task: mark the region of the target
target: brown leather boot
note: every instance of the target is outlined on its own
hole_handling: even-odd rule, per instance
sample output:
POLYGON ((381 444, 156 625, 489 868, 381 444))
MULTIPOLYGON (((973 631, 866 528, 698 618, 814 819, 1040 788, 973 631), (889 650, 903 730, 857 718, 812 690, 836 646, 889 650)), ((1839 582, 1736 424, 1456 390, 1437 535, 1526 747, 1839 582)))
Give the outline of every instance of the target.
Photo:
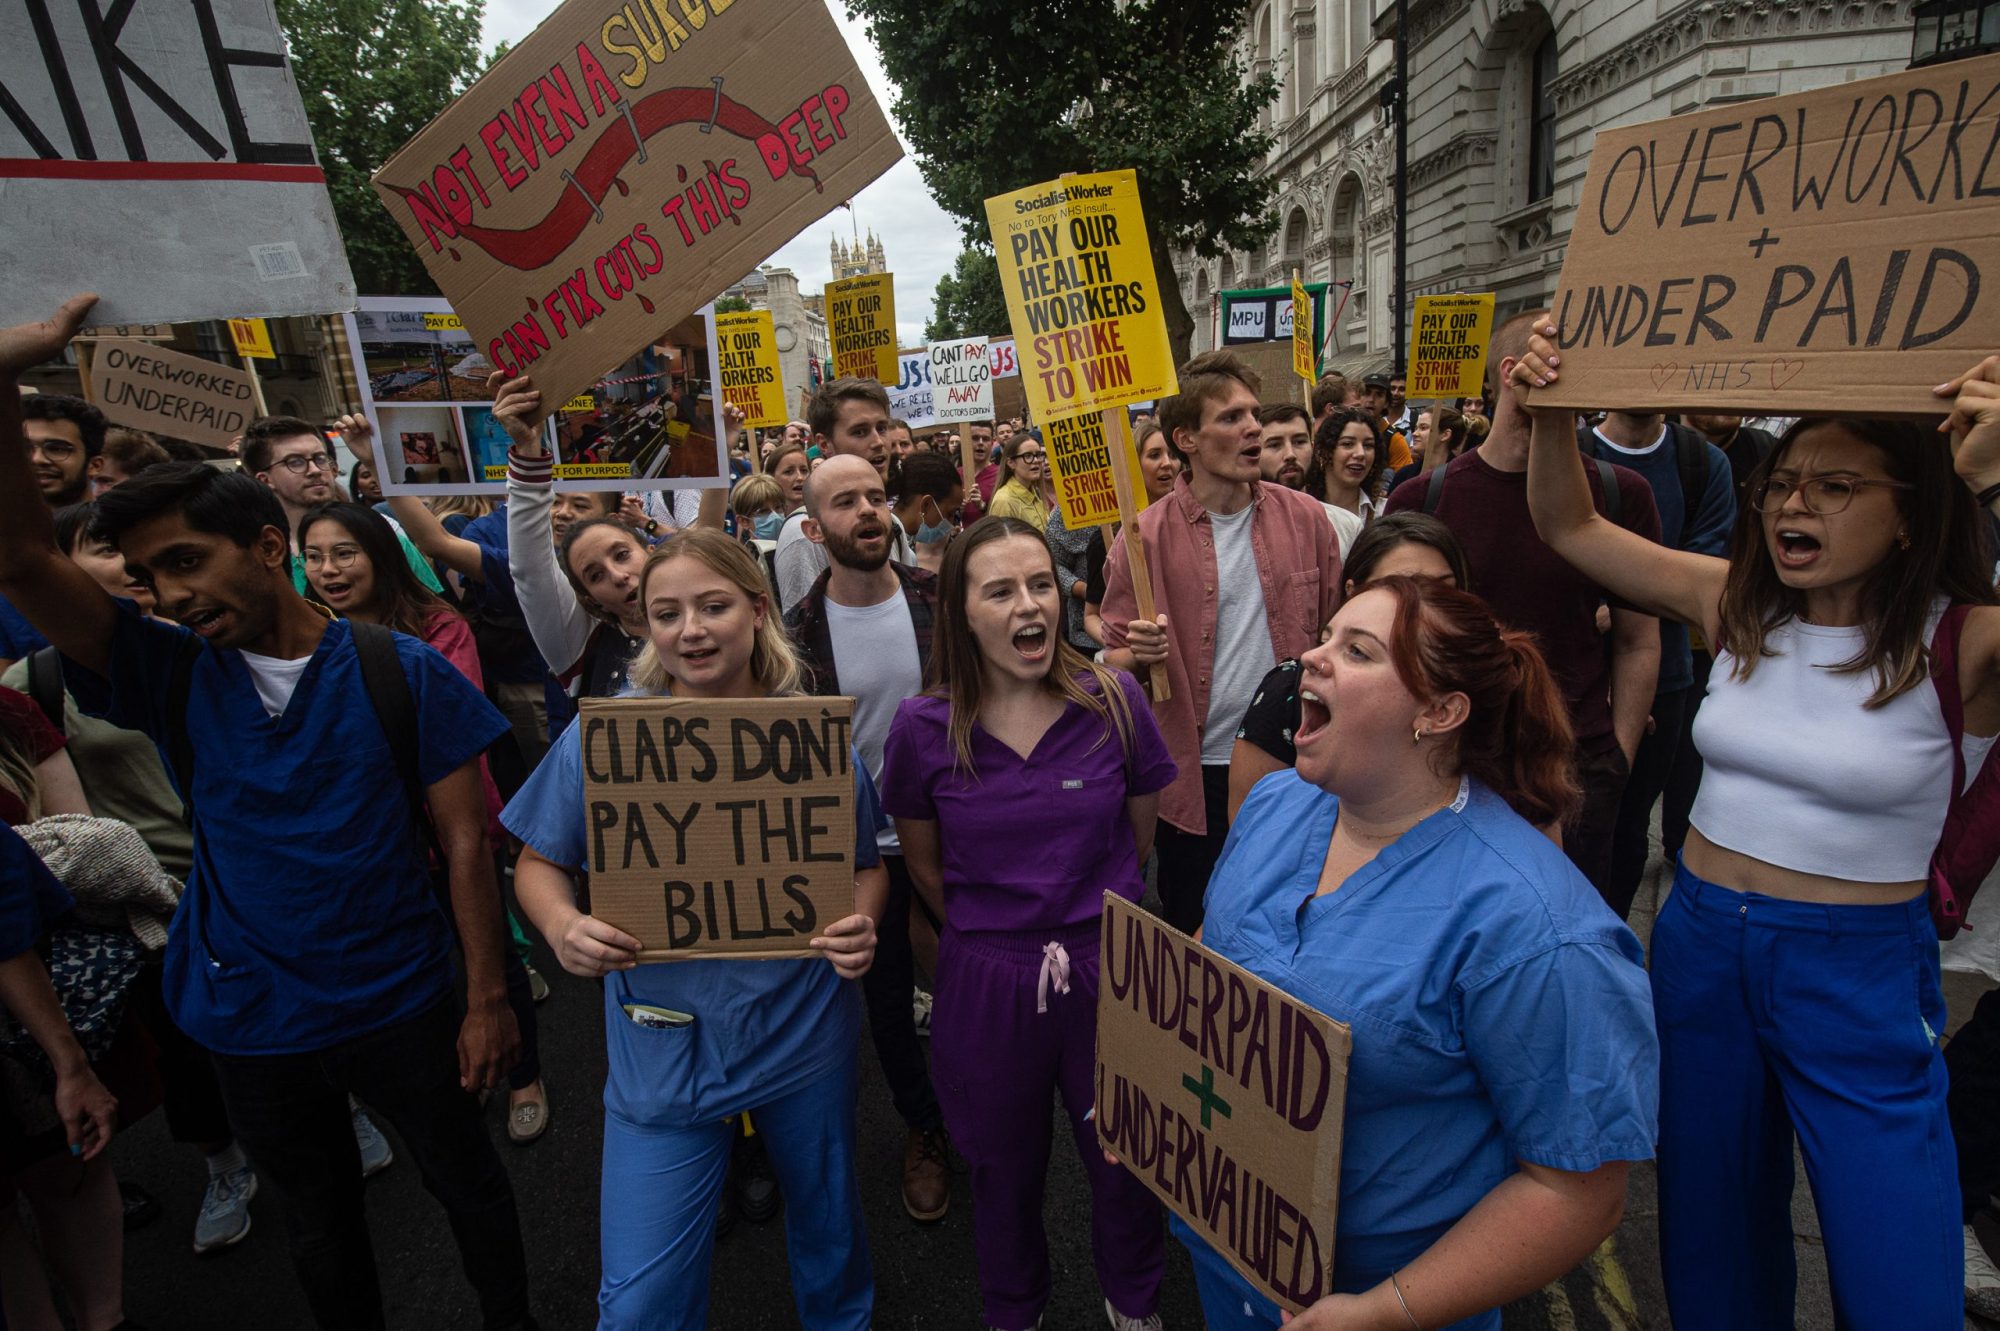
POLYGON ((912 1130, 907 1135, 902 1187, 902 1198, 906 1211, 914 1220, 925 1223, 937 1222, 947 1213, 950 1201, 950 1175, 947 1138, 942 1128, 927 1130, 912 1130))

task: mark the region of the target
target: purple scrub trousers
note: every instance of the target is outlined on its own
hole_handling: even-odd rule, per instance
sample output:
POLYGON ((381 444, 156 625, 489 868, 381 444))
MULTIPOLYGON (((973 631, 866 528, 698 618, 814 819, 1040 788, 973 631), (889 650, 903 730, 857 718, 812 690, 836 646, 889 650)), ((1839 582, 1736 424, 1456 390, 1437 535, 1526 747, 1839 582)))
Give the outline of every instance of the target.
POLYGON ((1045 1182, 1052 1144, 1051 1093, 1060 1093, 1092 1192, 1092 1252, 1099 1283, 1114 1309, 1138 1318, 1157 1311, 1165 1264, 1163 1208, 1133 1175, 1105 1160, 1087 1115, 1094 1102, 1095 1019, 1098 987, 1099 926, 1094 922, 1035 932, 962 932, 948 925, 941 939, 932 1018, 933 1077, 951 1139, 971 1166, 978 1273, 985 1322, 1006 1331, 1033 1327, 1049 1298, 1052 1279, 1043 1216, 1045 1182), (1065 993, 1060 960, 1048 951, 1056 943, 1067 960, 1065 993))

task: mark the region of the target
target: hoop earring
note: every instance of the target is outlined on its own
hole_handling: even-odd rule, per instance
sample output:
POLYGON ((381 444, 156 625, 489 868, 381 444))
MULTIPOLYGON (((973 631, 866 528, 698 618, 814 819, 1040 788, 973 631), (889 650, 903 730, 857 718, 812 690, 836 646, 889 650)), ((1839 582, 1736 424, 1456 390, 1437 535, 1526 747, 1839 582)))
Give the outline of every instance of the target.
POLYGON ((1413 737, 1412 739, 1413 745, 1419 744, 1424 737, 1425 733, 1420 726, 1413 730, 1413 737))

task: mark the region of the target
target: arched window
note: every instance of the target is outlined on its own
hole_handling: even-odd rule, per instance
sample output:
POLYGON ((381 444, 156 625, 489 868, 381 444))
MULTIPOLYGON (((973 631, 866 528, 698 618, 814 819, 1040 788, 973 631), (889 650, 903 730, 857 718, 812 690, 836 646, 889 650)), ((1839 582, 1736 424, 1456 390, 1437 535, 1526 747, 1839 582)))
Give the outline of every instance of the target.
POLYGON ((1281 263, 1284 269, 1283 278, 1288 283, 1293 270, 1303 273, 1307 246, 1308 220, 1304 208, 1294 207, 1288 215, 1283 232, 1281 256, 1281 263))
POLYGON ((1360 252, 1359 226, 1364 208, 1364 196, 1359 178, 1350 173, 1342 179, 1335 190, 1329 227, 1331 259, 1330 280, 1336 284, 1329 296, 1332 307, 1338 310, 1346 297, 1346 309, 1338 323, 1329 316, 1328 330, 1329 345, 1336 348, 1345 346, 1345 326, 1363 306, 1351 293, 1363 280, 1357 263, 1360 252))
POLYGON ((1532 50, 1528 105, 1528 172, 1526 186, 1526 200, 1532 204, 1553 194, 1556 139, 1556 110, 1551 88, 1557 73, 1557 46, 1554 31, 1545 31, 1532 50))

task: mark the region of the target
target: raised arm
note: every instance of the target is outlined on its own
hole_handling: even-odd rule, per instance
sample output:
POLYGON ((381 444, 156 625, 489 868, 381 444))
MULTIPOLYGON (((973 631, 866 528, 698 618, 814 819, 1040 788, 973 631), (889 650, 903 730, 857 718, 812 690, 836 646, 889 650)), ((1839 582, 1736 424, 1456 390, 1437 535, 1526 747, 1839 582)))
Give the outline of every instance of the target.
MULTIPOLYGON (((421 500, 409 495, 391 495, 386 498, 391 513, 414 545, 422 554, 470 580, 483 582, 482 553, 477 544, 452 535, 421 500)), ((374 428, 365 414, 342 415, 337 422, 345 443, 358 460, 368 463, 378 477, 384 475, 374 449, 374 428)))
POLYGON ((1667 548, 1602 517, 1595 508, 1576 439, 1574 411, 1566 408, 1538 408, 1533 404, 1532 389, 1556 382, 1560 357, 1553 344, 1555 325, 1543 322, 1531 338, 1529 351, 1508 367, 1513 392, 1525 400, 1532 423, 1527 489, 1532 518, 1542 540, 1599 586, 1649 613, 1698 627, 1713 641, 1719 602, 1729 564, 1724 559, 1667 548))
POLYGON ((98 298, 92 293, 70 298, 50 319, 0 330, 0 592, 64 654, 100 676, 108 672, 110 644, 118 612, 111 598, 88 573, 65 557, 56 544, 53 520, 31 468, 22 425, 17 384, 20 373, 57 355, 73 336, 98 298))
POLYGON ((528 375, 508 380, 497 370, 489 380, 496 418, 510 437, 507 488, 508 561, 522 615, 539 654, 559 675, 581 658, 595 625, 559 565, 557 552, 550 538, 554 459, 547 446, 540 395, 528 375))
MULTIPOLYGON (((1955 468, 1976 497, 1985 499, 1978 521, 1987 521, 1987 513, 2000 509, 2000 356, 1989 356, 1964 374, 1934 389, 1936 395, 1953 399, 1951 415, 1939 428, 1953 437, 1955 468)), ((1968 619, 1961 640, 1961 675, 1968 733, 1983 736, 2000 732, 2000 607, 1976 607, 1968 619)))

